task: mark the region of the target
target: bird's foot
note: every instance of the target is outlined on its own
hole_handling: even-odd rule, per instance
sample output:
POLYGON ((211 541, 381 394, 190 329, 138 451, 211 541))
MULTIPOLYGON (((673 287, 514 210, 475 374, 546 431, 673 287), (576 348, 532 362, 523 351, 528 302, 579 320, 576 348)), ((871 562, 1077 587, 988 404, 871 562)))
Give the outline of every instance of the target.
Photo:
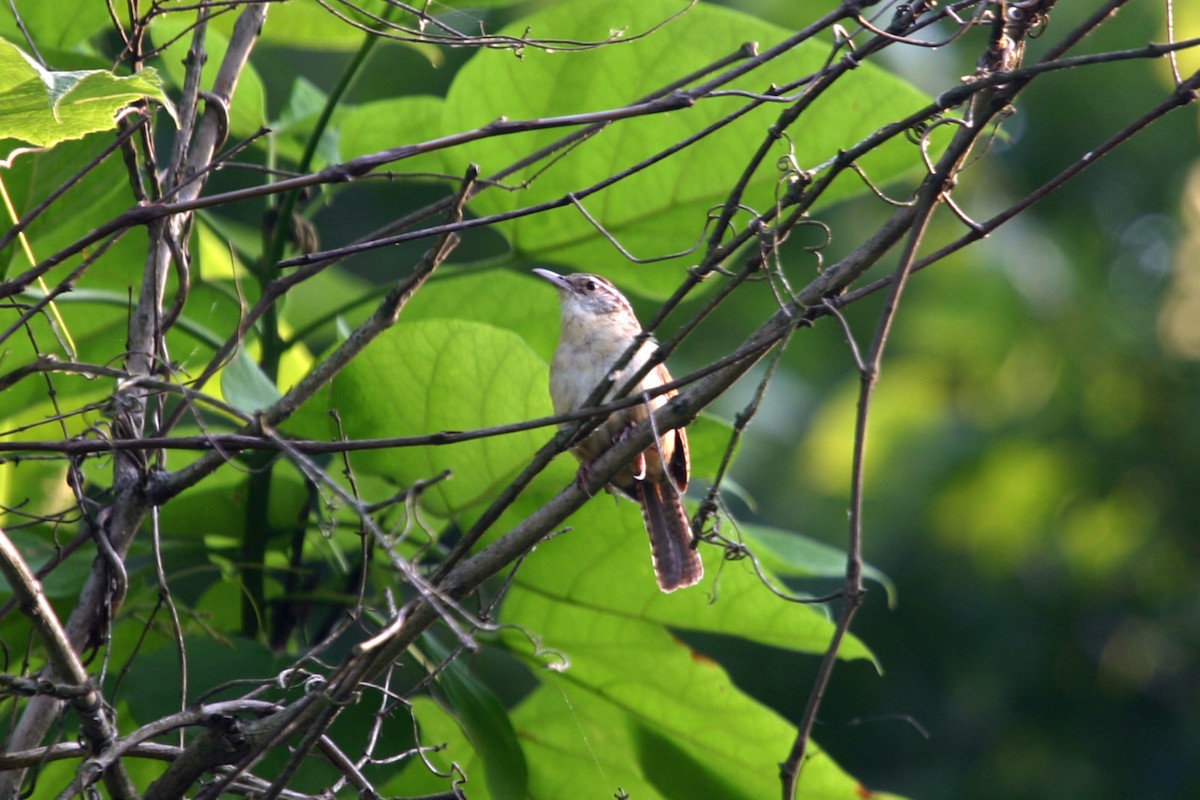
POLYGON ((588 488, 591 481, 591 466, 589 462, 583 462, 580 465, 576 475, 575 482, 577 485, 589 498, 594 496, 592 491, 588 488))

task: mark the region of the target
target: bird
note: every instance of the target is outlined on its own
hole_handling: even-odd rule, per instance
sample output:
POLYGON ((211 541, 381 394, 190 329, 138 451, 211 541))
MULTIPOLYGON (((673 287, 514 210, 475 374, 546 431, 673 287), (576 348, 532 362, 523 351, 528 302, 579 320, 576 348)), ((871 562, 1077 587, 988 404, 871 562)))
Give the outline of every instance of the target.
MULTIPOLYGON (((613 367, 643 330, 629 301, 610 281, 598 275, 582 273, 563 275, 540 267, 532 272, 557 288, 560 299, 561 319, 560 338, 550 368, 550 395, 556 415, 579 410, 602 380, 612 377, 612 386, 603 402, 609 402, 635 372, 640 371, 657 347, 649 336, 624 368, 613 374, 613 367)), ((658 587, 665 593, 697 584, 705 573, 680 496, 689 481, 690 463, 686 430, 681 427, 664 432, 632 462, 612 477, 608 488, 639 502, 649 535, 652 561, 658 587)), ((613 413, 591 433, 571 447, 571 453, 581 462, 580 475, 583 479, 590 464, 677 393, 673 390, 613 413)), ((635 396, 673 381, 666 366, 659 362, 628 394, 635 396)))

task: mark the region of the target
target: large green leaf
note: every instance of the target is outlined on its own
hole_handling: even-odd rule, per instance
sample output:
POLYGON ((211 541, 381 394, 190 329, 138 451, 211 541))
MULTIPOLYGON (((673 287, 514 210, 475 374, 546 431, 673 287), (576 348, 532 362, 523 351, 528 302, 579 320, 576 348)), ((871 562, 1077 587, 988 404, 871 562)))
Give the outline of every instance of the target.
MULTIPOLYGON (((274 3, 269 11, 268 23, 263 29, 263 42, 272 45, 317 50, 343 51, 356 49, 361 45, 366 33, 350 21, 363 26, 373 25, 372 19, 348 5, 328 5, 316 2, 274 3)), ((387 6, 382 0, 366 0, 356 6, 376 16, 384 12, 387 6)), ((216 23, 227 32, 232 29, 232 22, 227 18, 216 23)))
POLYGON ((82 138, 88 134, 115 128, 117 112, 139 100, 149 98, 161 103, 173 117, 174 111, 162 88, 161 80, 153 69, 147 69, 134 75, 121 77, 104 70, 54 71, 41 66, 35 59, 7 40, 0 39, 0 129, 5 137, 40 147, 49 147, 64 141, 82 138))
MULTIPOLYGON (((395 5, 382 0, 360 0, 353 4, 343 3, 333 4, 317 2, 278 2, 271 5, 267 23, 261 34, 263 45, 299 50, 343 52, 358 50, 369 35, 368 31, 384 31, 390 38, 379 40, 389 45, 406 47, 417 52, 433 66, 441 66, 445 56, 436 45, 420 42, 415 34, 408 34, 394 26, 401 25, 413 32, 423 24, 410 14, 398 12, 395 5), (391 26, 382 25, 380 18, 390 19, 391 26)), ((212 27, 226 36, 233 30, 236 15, 226 14, 213 17, 212 27)), ((474 0, 468 4, 472 8, 493 4, 490 0, 474 0)), ((438 17, 442 8, 447 3, 439 3, 438 17)))
MULTIPOLYGON (((423 288, 406 307, 403 318, 407 321, 435 318, 450 318, 481 322, 511 331, 519 336, 549 364, 558 340, 560 313, 556 292, 544 281, 528 273, 505 269, 472 270, 453 274, 442 274, 423 288)), ((548 382, 545 387, 548 397, 548 382)))
MULTIPOLYGON (((441 65, 443 58, 433 45, 418 44, 404 39, 416 40, 418 29, 423 29, 426 36, 448 35, 438 27, 396 8, 383 0, 359 0, 354 3, 286 2, 272 4, 268 23, 263 32, 263 41, 270 45, 317 50, 344 51, 358 48, 366 35, 364 28, 386 31, 396 38, 387 43, 414 47, 427 56, 433 65, 441 65), (396 27, 384 27, 377 19, 386 14, 393 26, 403 26, 409 33, 396 27)), ((425 8, 441 22, 458 27, 466 35, 478 35, 481 22, 473 10, 515 4, 521 0, 441 0, 436 5, 410 4, 418 8, 425 8), (467 8, 466 14, 447 14, 447 9, 467 8)), ((217 27, 226 30, 232 28, 229 15, 216 21, 217 27)))
MULTIPOLYGON (((585 608, 599 615, 654 622, 673 627, 735 636, 798 652, 822 653, 829 644, 834 627, 820 606, 784 602, 765 587, 748 561, 725 561, 723 552, 707 544, 699 545, 707 573, 698 587, 667 594, 660 593, 653 576, 647 534, 639 509, 631 502, 598 496, 567 520, 572 529, 541 544, 519 569, 512 597, 520 597, 524 591, 554 600, 567 616, 585 608)), ((850 636, 840 652, 844 658, 872 658, 860 640, 850 636)), ((505 603, 503 615, 508 622, 521 620, 521 603, 505 603)), ((548 636, 560 630, 556 625, 549 630, 534 625, 534 629, 548 636)), ((538 500, 538 492, 531 492, 530 501, 538 500)))
MULTIPOLYGON (((755 40, 763 50, 785 39, 791 32, 728 9, 701 3, 646 38, 579 52, 550 52, 529 47, 519 60, 507 52, 481 51, 458 73, 447 99, 443 131, 476 129, 501 117, 527 119, 619 108, 755 40)), ((709 209, 720 204, 746 167, 747 143, 764 140, 781 107, 768 103, 705 140, 583 201, 591 214, 637 257, 655 257, 689 248, 701 237, 709 209)), ((488 214, 566 197, 669 147, 744 106, 746 98, 725 97, 704 100, 687 109, 617 122, 573 150, 535 164, 508 178, 510 184, 532 181, 522 192, 484 192, 471 206, 477 213, 488 214)), ((837 83, 789 130, 799 167, 811 170, 883 125, 927 102, 913 87, 866 63, 837 83)), ((630 265, 576 209, 569 207, 508 223, 502 228, 517 252, 528 258, 567 262, 589 271, 601 271, 624 287, 661 296, 678 282, 678 270, 665 265, 630 265)), ((676 0, 577 0, 553 4, 535 15, 514 22, 504 33, 580 41, 606 41, 616 29, 628 36, 647 31, 687 6, 676 0)), ((487 176, 565 135, 570 129, 553 129, 479 140, 447 154, 461 167, 475 161, 487 176)), ((776 58, 727 87, 761 92, 820 70, 828 57, 828 46, 814 42, 776 58)), ((902 140, 873 153, 859 163, 877 184, 887 184, 912 166, 913 147, 902 140)), ((743 202, 764 213, 774 205, 782 176, 776 162, 789 152, 782 142, 755 174, 743 202)), ((865 190, 860 179, 850 175, 827 191, 826 203, 865 190)), ((695 261, 686 255, 670 263, 680 267, 695 261)))
MULTIPOLYGON (((145 228, 130 229, 103 250, 89 249, 84 254, 87 270, 75 278, 72 290, 54 300, 54 315, 35 315, 26 326, 27 334, 14 336, 4 343, 4 359, 12 366, 38 352, 51 352, 63 358, 101 364, 111 362, 114 353, 121 350, 127 337, 129 297, 140 283, 136 273, 144 262, 147 237, 145 228)), ((125 208, 122 187, 127 187, 118 159, 110 159, 75 184, 26 229, 29 250, 14 243, 0 256, 5 276, 22 271, 31 266, 26 254, 31 251, 34 262, 53 253, 125 208)), ((19 216, 57 187, 54 180, 79 171, 78 158, 92 155, 102 136, 66 142, 54 148, 16 159, 12 169, 3 171, 19 216)), ((33 405, 43 405, 44 418, 58 413, 53 394, 46 395, 41 381, 27 380, 5 392, 0 402, 0 418, 12 412, 33 419, 33 405)), ((59 389, 94 394, 108 392, 107 382, 59 376, 53 379, 59 389)), ((73 258, 46 274, 47 285, 53 285, 79 266, 73 258)), ((43 301, 42 286, 33 286, 22 293, 22 302, 43 301)))
MULTIPOLYGON (((128 177, 119 155, 113 155, 78 180, 25 229, 36 260, 48 257, 129 208, 134 202, 130 196, 128 177)), ((23 216, 70 180, 112 140, 108 137, 95 136, 76 141, 65 141, 52 149, 22 155, 0 174, 10 194, 17 216, 23 216)), ((139 274, 144 262, 146 237, 142 231, 125 232, 123 240, 105 254, 94 269, 104 275, 106 288, 123 290, 125 277, 133 287, 140 283, 139 274)), ((10 245, 0 257, 11 259, 4 264, 7 275, 30 267, 21 248, 10 245)), ((46 275, 47 282, 53 285, 55 277, 76 265, 62 266, 46 275)), ((83 282, 92 282, 91 277, 85 274, 83 282)))
MULTIPOLYGON (((453 320, 428 320, 397 324, 369 346, 334 381, 327 395, 328 405, 340 413, 346 435, 352 438, 401 436, 488 427, 550 414, 546 364, 513 333, 478 323, 453 320)), ((429 478, 449 468, 454 476, 429 490, 421 498, 436 513, 447 516, 480 499, 515 472, 547 437, 545 432, 529 431, 438 447, 396 448, 353 455, 355 469, 388 476, 402 485, 429 478)))
MULTIPOLYGON (((30 36, 44 56, 51 49, 65 50, 73 48, 82 41, 110 25, 109 9, 114 9, 118 15, 125 17, 123 4, 98 3, 93 0, 56 0, 50 3, 43 0, 11 0, 10 7, 15 10, 30 36)), ((0 35, 15 42, 22 38, 22 33, 13 14, 4 12, 0 17, 0 35)))
MULTIPOLYGON (((185 642, 188 655, 189 689, 193 696, 206 692, 228 680, 229 674, 248 678, 261 678, 278 672, 285 660, 259 643, 239 638, 231 638, 215 643, 211 637, 198 635, 185 642)), ((179 710, 181 686, 179 675, 178 653, 173 643, 163 637, 151 637, 150 652, 143 652, 133 661, 125 680, 124 698, 134 719, 142 724, 179 710)))
MULTIPOLYGON (((544 685, 516 709, 512 717, 530 760, 530 797, 549 799, 571 795, 570 788, 589 783, 606 795, 620 788, 637 797, 763 798, 778 793, 778 763, 786 756, 796 733, 791 723, 735 688, 720 665, 691 651, 659 625, 564 604, 535 592, 517 591, 505 601, 525 629, 537 632, 540 646, 566 655, 567 664, 553 655, 528 653, 529 659, 555 668, 541 673, 544 685)), ((816 748, 806 765, 800 798, 855 798, 862 787, 816 748)), ((531 650, 526 638, 515 633, 505 635, 518 649, 531 650)), ((614 595, 625 588, 610 587, 614 595)))
MULTIPOLYGON (((413 95, 370 102, 353 108, 338 118, 339 138, 339 153, 347 160, 364 155, 426 140, 438 131, 443 111, 443 100, 439 97, 424 95, 413 95)), ((396 162, 391 168, 398 173, 423 172, 445 174, 452 168, 441 150, 396 162)))

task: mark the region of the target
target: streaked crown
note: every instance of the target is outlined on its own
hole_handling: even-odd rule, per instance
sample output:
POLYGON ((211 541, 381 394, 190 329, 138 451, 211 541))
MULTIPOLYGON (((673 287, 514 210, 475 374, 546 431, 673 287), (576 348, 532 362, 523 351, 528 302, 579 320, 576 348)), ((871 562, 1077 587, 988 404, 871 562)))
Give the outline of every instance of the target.
POLYGON ((553 283, 559 290, 565 307, 568 303, 580 310, 590 314, 601 315, 624 314, 636 321, 636 316, 631 305, 622 293, 606 278, 594 274, 580 273, 561 275, 545 269, 535 269, 534 273, 553 283))

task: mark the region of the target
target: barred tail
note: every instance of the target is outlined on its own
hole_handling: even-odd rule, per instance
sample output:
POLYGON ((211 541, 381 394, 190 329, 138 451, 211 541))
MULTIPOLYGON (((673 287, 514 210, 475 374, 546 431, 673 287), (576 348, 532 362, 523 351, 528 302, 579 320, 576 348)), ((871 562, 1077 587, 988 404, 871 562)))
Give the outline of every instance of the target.
POLYGON ((652 559, 658 585, 663 592, 669 592, 698 583, 703 576, 703 564, 697 550, 693 547, 690 526, 680 498, 667 482, 642 481, 637 483, 642 508, 650 539, 652 559))

